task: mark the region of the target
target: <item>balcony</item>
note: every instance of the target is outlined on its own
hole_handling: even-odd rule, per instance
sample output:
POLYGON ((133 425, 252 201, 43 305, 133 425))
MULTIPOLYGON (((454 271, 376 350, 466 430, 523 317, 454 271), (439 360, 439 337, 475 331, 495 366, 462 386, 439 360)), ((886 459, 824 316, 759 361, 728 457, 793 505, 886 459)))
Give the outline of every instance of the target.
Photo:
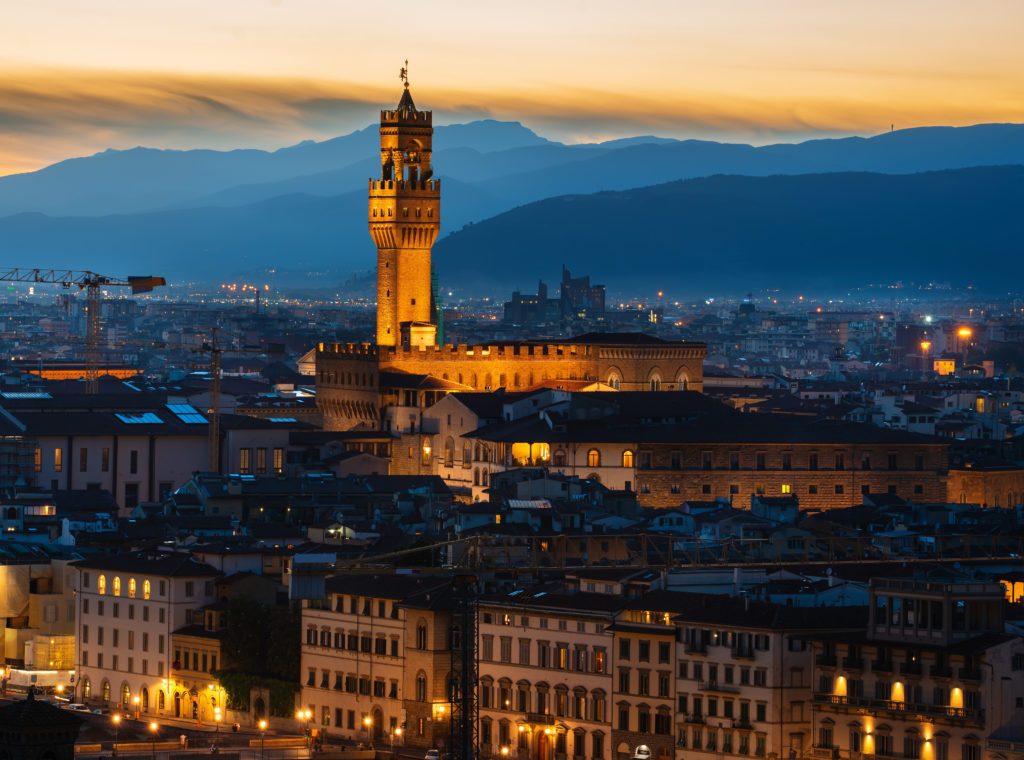
POLYGON ((987 745, 988 749, 996 751, 1005 752, 1024 753, 1024 740, 1014 740, 992 739, 987 739, 987 745))
POLYGON ((871 667, 872 671, 876 672, 893 673, 893 662, 890 660, 880 660, 876 659, 871 661, 871 667))
POLYGON ((707 655, 707 646, 705 642, 701 641, 693 641, 684 643, 684 651, 688 654, 696 654, 707 655))
POLYGON ((835 654, 821 654, 816 656, 815 661, 817 666, 822 667, 836 667, 838 658, 835 654))
POLYGON ((749 717, 739 717, 733 719, 732 724, 734 729, 752 730, 752 725, 749 717))
POLYGON ((526 713, 524 717, 525 722, 529 724, 540 725, 554 725, 555 721, 555 716, 550 714, 526 713))
POLYGON ((842 659, 842 667, 849 670, 864 670, 864 661, 862 657, 855 657, 847 656, 842 659))
POLYGON ((731 654, 733 659, 747 659, 751 660, 755 659, 755 654, 754 649, 750 646, 746 646, 742 647, 733 647, 731 654))
POLYGON ((700 691, 714 692, 728 694, 738 694, 739 690, 738 686, 730 684, 721 684, 716 681, 700 681, 698 685, 699 692, 700 691))
POLYGON ((900 664, 899 668, 900 674, 909 675, 920 676, 923 671, 922 662, 908 661, 900 664))
POLYGON ((683 717, 683 721, 688 724, 703 725, 705 722, 705 716, 701 713, 686 713, 683 717))
POLYGON ((984 709, 960 708, 938 705, 922 704, 864 697, 852 697, 821 693, 815 693, 812 700, 817 704, 841 707, 867 708, 877 711, 883 711, 906 717, 915 716, 922 718, 940 718, 957 719, 976 722, 984 722, 984 709))
POLYGON ((945 665, 932 665, 930 668, 930 675, 934 678, 943 678, 948 679, 952 678, 953 672, 953 668, 945 665))
POLYGON ((981 669, 965 668, 960 668, 958 672, 959 678, 966 681, 981 681, 982 679, 981 669))
POLYGON ((839 755, 839 751, 838 747, 830 747, 818 746, 812 747, 811 756, 817 760, 838 760, 839 755))

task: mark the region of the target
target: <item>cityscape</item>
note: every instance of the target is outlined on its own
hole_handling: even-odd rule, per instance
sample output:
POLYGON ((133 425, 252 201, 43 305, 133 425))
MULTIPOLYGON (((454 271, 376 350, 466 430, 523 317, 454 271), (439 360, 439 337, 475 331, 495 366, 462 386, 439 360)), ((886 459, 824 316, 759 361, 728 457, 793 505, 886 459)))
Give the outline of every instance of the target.
MULTIPOLYGON (((951 73, 926 33, 907 33, 920 65, 889 49, 884 62, 925 82, 902 102, 906 125, 860 123, 896 101, 867 59, 880 11, 801 2, 743 6, 781 38, 757 42, 755 17, 738 21, 698 2, 684 9, 651 2, 652 20, 598 3, 486 13, 449 0, 392 28, 436 33, 436 50, 410 41, 410 56, 356 39, 366 11, 269 2, 267 8, 191 9, 194 67, 159 63, 184 17, 144 9, 121 15, 104 0, 91 9, 70 1, 38 57, 12 42, 10 106, 0 106, 0 318, 0 760, 183 760, 206 754, 249 760, 1024 760, 1024 299, 1018 226, 1024 113, 999 104, 1019 10, 987 3, 991 63, 953 31, 977 24, 941 8, 929 24, 957 41, 963 77, 990 92, 944 112, 929 88, 951 73), (615 68, 593 49, 614 38, 622 76, 636 76, 634 56, 669 55, 677 31, 707 57, 706 92, 657 71, 626 95, 615 68), (747 44, 787 86, 715 60, 709 44, 747 44), (468 33, 500 21, 494 51, 522 45, 520 68, 484 60, 468 33), (346 82, 309 77, 334 43, 325 32, 344 30, 346 82), (591 65, 575 88, 539 64, 570 63, 578 53, 591 65), (874 100, 856 94, 839 65, 880 87, 874 100), (834 91, 788 61, 781 48, 832 77, 834 91), (564 37, 563 51, 534 39, 542 20, 564 37), (86 53, 76 19, 110 47, 86 53), (834 51, 810 41, 811 29, 831 29, 834 51), (232 78, 220 67, 230 53, 249 73, 232 78), (728 98, 745 91, 749 113, 728 98)), ((43 18, 27 7, 11 21, 38 34, 43 18)), ((913 1, 890 20, 907 25, 927 7, 913 1)))

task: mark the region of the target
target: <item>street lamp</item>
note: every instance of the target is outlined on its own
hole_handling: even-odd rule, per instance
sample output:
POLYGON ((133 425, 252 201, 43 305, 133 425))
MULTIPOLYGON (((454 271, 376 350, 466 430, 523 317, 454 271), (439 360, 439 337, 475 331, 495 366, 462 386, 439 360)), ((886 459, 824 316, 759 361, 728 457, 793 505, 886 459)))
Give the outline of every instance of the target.
POLYGON ((309 725, 309 721, 312 716, 312 711, 307 709, 299 709, 296 713, 296 718, 301 721, 305 720, 304 734, 307 746, 308 746, 311 740, 311 733, 309 725))
POLYGON ((133 699, 134 706, 135 718, 137 720, 139 719, 140 711, 140 697, 136 695, 133 699))
POLYGON ((267 720, 260 720, 258 725, 260 730, 261 742, 261 749, 260 756, 261 760, 263 760, 264 756, 264 741, 265 733, 267 726, 267 720))
POLYGON ((222 719, 221 707, 214 707, 214 716, 216 725, 216 729, 215 733, 219 733, 219 726, 222 719))
POLYGON ((117 748, 118 736, 119 724, 121 720, 120 714, 113 714, 112 719, 114 726, 114 742, 112 750, 112 754, 115 758, 117 755, 117 748))
POLYGON ((154 721, 149 724, 149 728, 151 733, 152 745, 152 756, 153 760, 156 760, 156 755, 155 746, 157 738, 158 724, 154 721))
POLYGON ((370 732, 372 724, 372 718, 368 715, 363 718, 363 724, 365 728, 367 736, 367 744, 372 746, 372 744, 370 736, 370 732))

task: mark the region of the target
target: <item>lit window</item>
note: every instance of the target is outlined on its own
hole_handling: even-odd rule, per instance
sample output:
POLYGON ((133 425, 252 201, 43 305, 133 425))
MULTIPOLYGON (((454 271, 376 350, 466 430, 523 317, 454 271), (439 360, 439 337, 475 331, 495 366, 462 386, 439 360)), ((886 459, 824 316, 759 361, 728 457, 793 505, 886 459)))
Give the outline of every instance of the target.
POLYGON ((634 454, 631 450, 627 450, 623 452, 622 459, 622 466, 625 468, 632 468, 634 465, 634 454))
POLYGON ((129 597, 133 599, 136 597, 136 580, 133 578, 129 578, 129 597))
POLYGON ((149 580, 144 580, 143 585, 143 598, 147 600, 150 599, 151 593, 151 584, 149 580))
POLYGON ((789 484, 782 484, 781 487, 781 492, 784 494, 790 494, 791 492, 791 485, 789 484))
POLYGON ((121 591, 121 582, 119 576, 115 576, 113 582, 113 593, 115 596, 119 596, 121 591))
POLYGON ((592 449, 588 451, 587 457, 588 467, 600 467, 600 453, 597 449, 592 449))
POLYGON ((106 593, 106 579, 105 575, 100 575, 98 578, 98 592, 101 596, 106 593))

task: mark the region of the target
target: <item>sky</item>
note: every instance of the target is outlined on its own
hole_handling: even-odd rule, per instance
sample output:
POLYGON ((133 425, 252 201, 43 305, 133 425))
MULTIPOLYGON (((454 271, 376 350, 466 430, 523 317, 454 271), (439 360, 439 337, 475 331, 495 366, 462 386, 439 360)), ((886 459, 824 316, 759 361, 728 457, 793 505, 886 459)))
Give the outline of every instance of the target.
POLYGON ((1024 121, 1024 3, 1019 0, 521 0, 502 3, 473 0, 393 0, 379 4, 328 0, 35 0, 0 4, 0 175, 34 170, 63 159, 140 145, 159 148, 279 148, 307 139, 322 140, 368 126, 400 96, 399 70, 406 58, 416 105, 435 111, 435 125, 490 117, 521 122, 545 137, 570 143, 646 134, 760 144, 828 136, 871 135, 896 127, 1024 121))

